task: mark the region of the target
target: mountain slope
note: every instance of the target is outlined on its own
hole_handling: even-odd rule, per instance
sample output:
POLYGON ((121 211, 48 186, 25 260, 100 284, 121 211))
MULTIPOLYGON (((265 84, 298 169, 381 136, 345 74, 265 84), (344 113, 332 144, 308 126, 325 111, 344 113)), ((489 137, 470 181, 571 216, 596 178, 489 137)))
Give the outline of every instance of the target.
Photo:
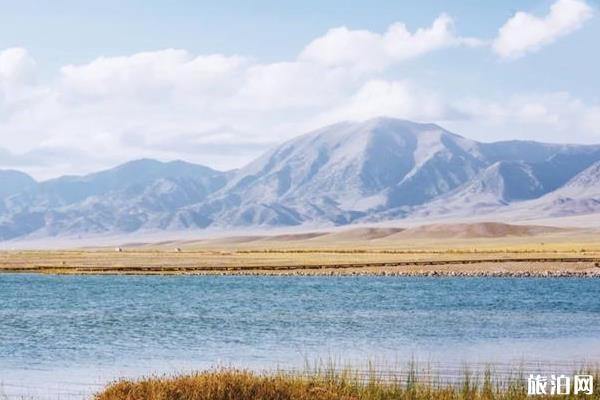
POLYGON ((519 142, 479 143, 451 133, 434 124, 421 124, 389 118, 379 118, 360 123, 340 123, 300 136, 277 147, 238 172, 228 184, 201 204, 186 208, 182 213, 205 216, 219 226, 296 225, 306 223, 345 224, 355 222, 440 214, 489 212, 498 207, 542 196, 560 186, 600 157, 600 147, 519 142))
POLYGON ((224 184, 224 174, 203 166, 188 163, 181 161, 175 161, 164 163, 155 160, 143 159, 129 162, 108 170, 83 176, 66 176, 40 183, 35 194, 49 202, 48 206, 59 206, 71 204, 93 196, 111 192, 130 191, 137 192, 147 185, 160 179, 187 178, 197 179, 205 186, 206 192, 211 192, 224 184))
POLYGON ((33 178, 26 174, 18 171, 10 170, 0 170, 0 199, 4 198, 11 195, 21 192, 21 191, 33 189, 37 183, 33 178))
POLYGON ((548 217, 565 216, 596 213, 600 213, 600 161, 597 161, 571 179, 564 185, 558 189, 547 194, 537 199, 520 204, 514 207, 515 213, 525 218, 528 216, 533 215, 540 217, 548 217))
POLYGON ((38 183, 18 174, 14 182, 0 172, 0 187, 4 188, 6 195, 0 198, 0 239, 55 235, 115 234, 146 230, 284 226, 305 225, 337 225, 404 218, 441 217, 463 217, 488 214, 521 219, 600 212, 598 194, 600 146, 568 145, 513 141, 492 143, 480 143, 449 132, 437 125, 386 118, 378 118, 363 122, 342 122, 299 136, 276 147, 238 171, 222 172, 180 161, 165 163, 152 160, 136 160, 112 169, 84 176, 69 176, 38 183))
POLYGON ((6 239, 35 233, 39 236, 50 235, 75 235, 95 233, 107 233, 132 232, 144 228, 167 229, 171 227, 181 227, 178 222, 172 220, 176 210, 187 205, 200 202, 209 194, 222 187, 226 182, 227 174, 203 166, 177 161, 166 163, 153 160, 136 160, 112 169, 84 176, 69 176, 46 181, 3 200, 3 211, 0 215, 0 238, 6 239))
POLYGON ((434 124, 418 124, 400 120, 381 118, 361 123, 341 123, 318 130, 284 143, 241 170, 225 187, 210 197, 210 201, 196 209, 203 208, 213 214, 212 218, 222 224, 245 225, 282 223, 295 224, 314 220, 338 224, 349 223, 370 213, 398 206, 420 204, 465 182, 487 164, 478 152, 477 143, 452 134, 434 124))
POLYGON ((543 184, 536 175, 532 166, 522 161, 499 161, 486 168, 465 184, 429 203, 425 204, 413 211, 412 215, 426 216, 450 214, 455 215, 463 215, 487 213, 509 205, 513 202, 536 198, 542 195, 546 192, 543 184))

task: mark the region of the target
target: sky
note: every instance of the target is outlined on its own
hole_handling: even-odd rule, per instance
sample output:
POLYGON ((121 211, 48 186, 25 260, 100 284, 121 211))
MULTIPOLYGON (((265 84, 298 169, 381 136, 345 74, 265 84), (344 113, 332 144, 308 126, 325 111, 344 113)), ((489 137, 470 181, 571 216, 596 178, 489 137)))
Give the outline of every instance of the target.
POLYGON ((485 142, 516 139, 567 143, 600 143, 600 4, 598 0, 508 0, 488 3, 474 0, 436 1, 316 1, 286 2, 265 0, 205 2, 201 1, 107 0, 103 2, 0 0, 0 169, 20 169, 41 180, 64 174, 84 174, 138 158, 181 159, 223 170, 241 167, 274 145, 308 131, 343 120, 365 120, 381 115, 437 124, 469 138, 485 142))

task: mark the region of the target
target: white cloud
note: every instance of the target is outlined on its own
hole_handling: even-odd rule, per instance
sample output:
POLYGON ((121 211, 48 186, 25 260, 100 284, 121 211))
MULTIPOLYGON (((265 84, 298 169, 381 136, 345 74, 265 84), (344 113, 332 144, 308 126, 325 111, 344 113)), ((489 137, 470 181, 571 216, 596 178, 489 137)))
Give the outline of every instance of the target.
POLYGON ((25 111, 37 103, 43 97, 47 94, 47 88, 36 86, 36 66, 35 62, 26 49, 20 48, 10 48, 0 52, 0 126, 7 119, 16 113, 25 111))
MULTIPOLYGON (((338 28, 311 42, 295 59, 264 64, 248 57, 218 54, 196 55, 185 50, 169 49, 115 57, 102 57, 83 64, 63 66, 53 79, 43 82, 36 78, 36 63, 23 48, 0 51, 0 146, 9 150, 12 165, 20 157, 25 170, 46 177, 66 173, 80 173, 141 157, 165 159, 181 158, 223 169, 237 167, 259 154, 264 148, 321 125, 347 119, 360 120, 382 115, 408 119, 456 124, 463 123, 465 128, 456 131, 481 139, 513 137, 544 139, 535 133, 542 132, 552 138, 566 137, 588 142, 598 132, 600 112, 598 105, 590 105, 566 94, 541 95, 493 101, 482 99, 459 101, 421 87, 408 79, 390 78, 389 69, 395 64, 441 48, 478 45, 480 41, 459 37, 454 33, 450 17, 442 15, 430 26, 410 32, 402 23, 392 24, 384 34, 338 28)), ((5 157, 0 159, 0 168, 8 165, 5 157)))
POLYGON ((316 119, 315 124, 320 125, 337 122, 343 120, 364 120, 381 116, 386 116, 419 121, 428 121, 446 119, 450 112, 448 105, 436 94, 425 91, 409 81, 389 81, 379 79, 368 81, 353 95, 326 113, 316 119))
POLYGON ((345 27, 331 29, 323 36, 316 39, 309 43, 300 55, 300 59, 325 65, 331 67, 349 67, 361 70, 380 70, 391 64, 419 56, 432 51, 446 47, 464 45, 474 46, 480 44, 479 40, 472 38, 462 38, 455 35, 453 20, 448 15, 442 14, 427 28, 419 28, 412 34, 404 24, 399 22, 392 24, 384 34, 375 33, 367 30, 350 30, 345 27))
POLYGON ((328 68, 317 64, 299 61, 267 64, 259 64, 249 67, 245 73, 244 80, 237 93, 232 97, 230 106, 237 109, 263 111, 305 108, 313 108, 326 105, 338 98, 345 89, 352 85, 356 78, 352 72, 344 69, 328 68))
POLYGON ((508 59, 521 57, 526 53, 535 51, 545 45, 549 44, 579 28, 584 22, 592 16, 593 12, 592 8, 582 0, 558 0, 551 6, 549 14, 544 17, 538 17, 525 12, 518 12, 501 27, 497 37, 493 43, 493 49, 500 57, 508 59))
MULTIPOLYGON (((35 63, 26 50, 22 48, 10 48, 0 52, 0 107, 5 106, 3 107, 11 106, 16 102, 20 101, 27 97, 30 93, 30 86, 35 82, 35 63)), ((3 110, 0 108, 0 116, 3 110)))
POLYGON ((139 53, 124 57, 103 57, 84 65, 67 65, 61 69, 61 85, 66 95, 73 96, 79 100, 97 100, 108 99, 113 100, 113 96, 123 98, 133 98, 144 101, 162 101, 166 97, 190 93, 194 95, 201 93, 205 96, 214 95, 235 90, 236 78, 247 62, 244 58, 235 56, 229 57, 217 54, 202 56, 193 56, 185 50, 167 49, 159 51, 139 53))
POLYGON ((500 101, 492 101, 484 99, 469 99, 455 103, 455 107, 465 116, 465 120, 458 124, 465 133, 475 130, 480 132, 474 136, 482 137, 482 133, 488 136, 488 140, 507 135, 511 138, 518 137, 534 140, 554 142, 593 143, 600 139, 600 105, 591 105, 565 92, 554 92, 523 95, 515 95, 500 101))
POLYGON ((525 139, 549 142, 597 143, 600 138, 600 105, 587 103, 565 92, 557 92, 526 94, 518 94, 497 100, 492 100, 482 97, 450 100, 437 93, 429 91, 409 81, 391 81, 376 79, 367 82, 351 96, 326 112, 319 115, 311 121, 310 127, 314 128, 343 120, 364 120, 380 116, 387 116, 423 122, 436 122, 470 138, 485 141, 516 139, 525 139))
POLYGON ((10 48, 0 52, 0 83, 1 85, 21 83, 20 84, 28 83, 32 80, 34 71, 35 63, 28 53, 26 49, 20 48, 10 48))

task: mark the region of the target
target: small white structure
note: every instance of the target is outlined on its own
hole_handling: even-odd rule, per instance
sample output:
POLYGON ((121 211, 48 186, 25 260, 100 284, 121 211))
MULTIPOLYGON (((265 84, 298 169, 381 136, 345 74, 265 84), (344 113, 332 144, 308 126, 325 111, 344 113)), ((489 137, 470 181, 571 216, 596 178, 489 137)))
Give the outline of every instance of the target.
POLYGON ((177 253, 181 252, 181 248, 177 247, 174 249, 174 252, 178 252, 177 253))
POLYGON ((115 250, 117 252, 121 252, 124 250, 120 247, 116 247, 115 250))

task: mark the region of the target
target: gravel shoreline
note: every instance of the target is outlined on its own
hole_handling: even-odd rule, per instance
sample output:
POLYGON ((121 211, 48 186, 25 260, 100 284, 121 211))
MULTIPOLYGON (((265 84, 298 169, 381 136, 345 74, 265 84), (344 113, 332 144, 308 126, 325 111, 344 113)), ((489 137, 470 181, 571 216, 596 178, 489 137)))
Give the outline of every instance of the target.
POLYGON ((324 265, 320 267, 305 268, 301 266, 282 269, 272 268, 259 269, 231 268, 226 267, 207 269, 200 268, 192 269, 185 269, 174 267, 167 267, 156 269, 133 268, 125 270, 114 269, 74 268, 21 269, 21 270, 0 269, 3 273, 27 273, 53 275, 126 275, 139 276, 143 275, 158 276, 307 276, 330 276, 334 277, 349 276, 427 277, 457 277, 541 278, 600 278, 600 267, 595 263, 552 263, 508 262, 504 263, 490 262, 491 263, 469 264, 434 265, 425 267, 420 265, 406 266, 385 266, 381 267, 365 266, 340 267, 324 265))
MULTIPOLYGON (((327 271, 299 270, 297 271, 200 271, 191 273, 177 274, 178 275, 211 276, 337 276, 378 276, 401 277, 462 277, 466 278, 473 277, 523 278, 600 278, 600 271, 539 271, 534 272, 528 271, 507 272, 501 271, 476 271, 472 272, 450 271, 358 271, 347 271, 343 270, 327 271)), ((169 272, 162 275, 171 275, 169 272)))

